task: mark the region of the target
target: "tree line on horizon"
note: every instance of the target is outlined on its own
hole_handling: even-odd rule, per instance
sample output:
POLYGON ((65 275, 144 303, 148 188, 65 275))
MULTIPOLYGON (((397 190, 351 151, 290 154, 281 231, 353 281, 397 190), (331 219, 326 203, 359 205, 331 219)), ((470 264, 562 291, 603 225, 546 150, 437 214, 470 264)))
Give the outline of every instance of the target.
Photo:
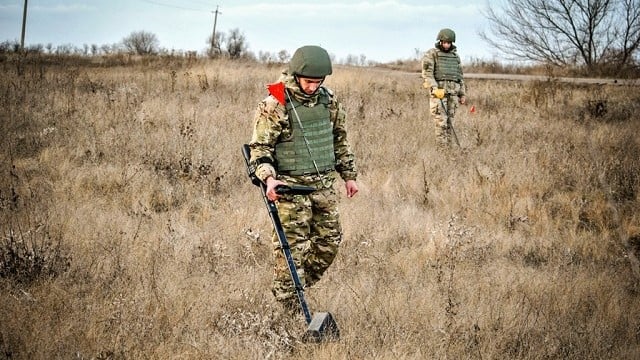
MULTIPOLYGON (((499 5, 489 5, 483 14, 490 26, 479 33, 481 38, 503 55, 505 61, 518 61, 559 68, 569 67, 583 69, 584 73, 605 75, 636 74, 640 71, 640 0, 596 0, 576 0, 568 2, 564 0, 509 0, 499 5)), ((207 49, 197 52, 162 48, 156 35, 146 31, 134 31, 116 44, 84 44, 81 48, 71 44, 53 45, 34 44, 26 48, 25 52, 62 55, 98 56, 116 54, 191 56, 203 55, 212 58, 249 59, 267 63, 286 63, 291 55, 285 50, 273 52, 261 51, 256 54, 250 51, 246 37, 238 27, 225 32, 217 32, 206 39, 207 49)), ((368 61, 365 55, 349 55, 335 63, 360 66, 379 65, 374 61, 368 61)), ((20 51, 20 44, 16 41, 0 42, 0 54, 20 51)), ((415 49, 414 61, 421 58, 421 50, 415 49)), ((397 62, 405 61, 398 58, 397 62)))

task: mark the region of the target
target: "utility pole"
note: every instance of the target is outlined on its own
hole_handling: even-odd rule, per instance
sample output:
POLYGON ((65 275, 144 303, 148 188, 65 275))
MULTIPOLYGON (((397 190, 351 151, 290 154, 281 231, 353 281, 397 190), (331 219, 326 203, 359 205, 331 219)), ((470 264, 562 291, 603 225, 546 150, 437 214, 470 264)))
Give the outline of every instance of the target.
POLYGON ((24 50, 25 29, 26 27, 27 9, 27 5, 28 1, 26 0, 24 0, 24 5, 23 16, 22 27, 21 36, 20 51, 23 52, 24 50))
POLYGON ((214 17, 214 21, 212 38, 211 43, 211 48, 212 52, 215 48, 216 50, 216 30, 217 18, 218 14, 221 14, 218 9, 219 7, 217 4, 215 12, 213 11, 211 12, 215 14, 214 17))

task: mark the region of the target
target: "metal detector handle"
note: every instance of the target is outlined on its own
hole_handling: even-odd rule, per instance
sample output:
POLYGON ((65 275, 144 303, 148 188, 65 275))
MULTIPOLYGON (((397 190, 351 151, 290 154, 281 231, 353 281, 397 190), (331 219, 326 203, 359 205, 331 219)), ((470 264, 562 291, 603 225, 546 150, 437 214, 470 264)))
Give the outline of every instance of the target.
POLYGON ((285 194, 298 195, 308 195, 316 191, 317 189, 313 187, 301 185, 278 185, 275 189, 276 193, 281 195, 285 194))

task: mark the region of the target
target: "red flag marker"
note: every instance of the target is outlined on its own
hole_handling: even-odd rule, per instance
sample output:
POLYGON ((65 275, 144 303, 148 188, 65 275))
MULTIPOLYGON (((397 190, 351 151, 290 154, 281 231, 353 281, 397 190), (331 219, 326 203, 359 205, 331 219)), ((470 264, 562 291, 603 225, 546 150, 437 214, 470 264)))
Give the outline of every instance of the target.
POLYGON ((267 88, 270 94, 271 95, 279 101, 283 106, 286 105, 285 94, 285 86, 283 82, 279 82, 277 83, 269 84, 268 83, 267 88))
POLYGON ((475 105, 472 105, 470 109, 470 113, 472 113, 472 114, 476 112, 476 110, 475 105))

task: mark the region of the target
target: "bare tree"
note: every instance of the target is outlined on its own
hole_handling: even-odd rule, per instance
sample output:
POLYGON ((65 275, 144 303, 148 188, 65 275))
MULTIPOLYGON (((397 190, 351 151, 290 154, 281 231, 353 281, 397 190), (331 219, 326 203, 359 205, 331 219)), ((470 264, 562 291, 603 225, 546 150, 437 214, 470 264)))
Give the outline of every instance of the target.
POLYGON ((289 61, 291 57, 291 56, 287 50, 283 49, 278 52, 277 57, 280 63, 285 63, 289 61))
POLYGON ((215 46, 210 46, 207 51, 208 56, 212 57, 217 57, 221 55, 222 54, 222 50, 221 48, 222 44, 226 41, 225 34, 222 32, 216 32, 215 35, 215 41, 213 41, 212 36, 214 35, 210 35, 207 39, 207 44, 211 45, 215 44, 215 46))
POLYGON ((346 65, 357 66, 358 64, 358 58, 357 56, 352 54, 348 54, 346 58, 343 60, 343 64, 346 65))
POLYGON ((620 33, 613 34, 615 35, 617 46, 617 52, 613 52, 614 58, 618 60, 617 65, 624 66, 630 62, 634 61, 634 56, 636 56, 635 61, 638 61, 638 50, 640 47, 640 0, 621 0, 622 4, 618 16, 622 21, 623 26, 621 26, 620 33))
POLYGON ((264 51, 260 50, 258 53, 258 60, 262 63, 270 63, 274 61, 274 56, 268 51, 264 51))
POLYGON ((583 65, 590 69, 598 65, 609 64, 625 66, 631 63, 640 46, 640 0, 507 0, 499 12, 489 5, 484 15, 490 21, 489 33, 481 32, 480 36, 499 51, 513 59, 528 60, 560 66, 583 65))
POLYGON ((122 43, 124 47, 128 52, 140 55, 148 55, 157 53, 159 45, 159 42, 155 34, 143 31, 136 31, 138 32, 133 32, 122 40, 122 43))
POLYGON ((235 59, 242 57, 246 53, 248 46, 246 42, 245 36, 242 34, 238 28, 229 31, 226 44, 228 54, 229 54, 230 58, 235 59))

